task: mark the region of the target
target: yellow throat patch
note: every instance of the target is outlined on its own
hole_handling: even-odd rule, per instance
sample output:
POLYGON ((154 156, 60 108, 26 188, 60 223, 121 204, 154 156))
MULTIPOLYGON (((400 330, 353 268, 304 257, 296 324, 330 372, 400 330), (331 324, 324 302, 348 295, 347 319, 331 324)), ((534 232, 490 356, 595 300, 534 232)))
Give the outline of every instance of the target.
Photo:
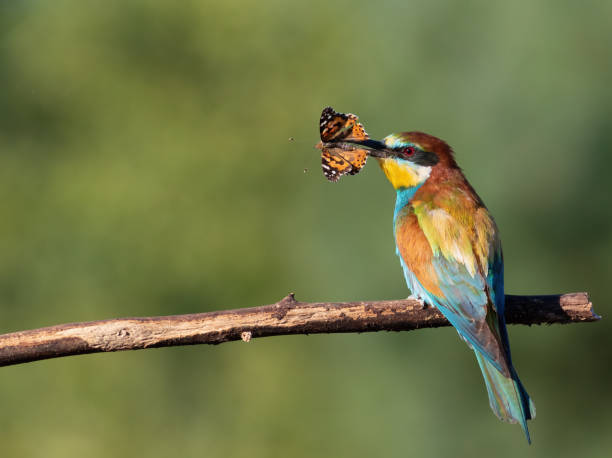
POLYGON ((420 185, 426 181, 430 174, 431 170, 431 166, 420 166, 415 164, 411 164, 407 161, 400 162, 396 159, 382 158, 376 158, 381 168, 395 189, 404 188, 410 188, 420 185))

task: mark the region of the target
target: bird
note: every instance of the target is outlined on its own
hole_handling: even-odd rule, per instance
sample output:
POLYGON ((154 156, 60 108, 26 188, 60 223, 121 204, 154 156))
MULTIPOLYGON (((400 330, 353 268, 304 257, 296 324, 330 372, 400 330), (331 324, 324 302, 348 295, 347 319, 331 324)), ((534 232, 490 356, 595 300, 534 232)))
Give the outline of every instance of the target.
POLYGON ((393 219, 396 248, 407 285, 413 296, 437 308, 455 328, 475 354, 484 379, 491 409, 502 420, 521 425, 528 443, 532 443, 526 421, 535 418, 535 407, 513 367, 504 314, 504 271, 502 247, 497 226, 486 206, 466 178, 455 159, 453 150, 444 140, 422 132, 403 132, 386 136, 382 141, 367 139, 355 142, 368 149, 396 191, 396 199, 393 219))

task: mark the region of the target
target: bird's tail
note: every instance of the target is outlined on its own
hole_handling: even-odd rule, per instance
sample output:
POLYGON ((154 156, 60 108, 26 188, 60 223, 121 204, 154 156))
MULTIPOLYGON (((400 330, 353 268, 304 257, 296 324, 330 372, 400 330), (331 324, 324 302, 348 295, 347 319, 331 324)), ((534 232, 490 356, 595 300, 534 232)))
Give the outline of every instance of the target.
POLYGON ((484 378, 489 398, 490 405, 497 417, 504 421, 512 423, 519 423, 524 431, 528 442, 531 443, 530 437, 527 425, 527 420, 534 419, 536 414, 534 405, 519 379, 513 367, 510 364, 510 371, 511 377, 507 377, 497 369, 482 355, 477 351, 475 351, 476 356, 484 378))

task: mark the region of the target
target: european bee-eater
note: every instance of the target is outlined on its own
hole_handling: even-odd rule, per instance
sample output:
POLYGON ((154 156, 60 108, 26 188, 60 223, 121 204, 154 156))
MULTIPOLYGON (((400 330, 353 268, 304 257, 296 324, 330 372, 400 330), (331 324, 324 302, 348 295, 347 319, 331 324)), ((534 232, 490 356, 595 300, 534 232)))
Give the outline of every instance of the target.
POLYGON ((442 140, 422 132, 405 132, 388 136, 381 142, 367 139, 358 143, 368 147, 397 193, 394 215, 394 229, 397 255, 399 256, 407 284, 413 295, 440 310, 474 351, 484 378, 492 410, 500 419, 521 425, 530 443, 527 421, 535 417, 535 409, 512 364, 509 344, 504 315, 504 274, 502 249, 497 227, 491 215, 456 163, 452 149, 442 140))

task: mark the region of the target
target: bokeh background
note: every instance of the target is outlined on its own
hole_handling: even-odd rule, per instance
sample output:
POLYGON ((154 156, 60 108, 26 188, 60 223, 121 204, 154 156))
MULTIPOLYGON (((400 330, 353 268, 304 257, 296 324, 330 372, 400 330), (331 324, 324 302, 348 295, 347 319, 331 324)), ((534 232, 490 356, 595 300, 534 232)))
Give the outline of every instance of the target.
MULTIPOLYGON (((607 318, 610 301, 612 90, 612 2, 308 1, 129 1, 88 2, 59 0, 2 2, 0 11, 0 328, 2 333, 74 321, 208 311, 273 303, 292 290, 300 300, 398 299, 408 295, 392 240, 393 191, 374 162, 360 174, 332 185, 322 177, 317 149, 319 114, 326 105, 358 114, 373 138, 395 131, 425 130, 453 144, 460 164, 497 219, 505 247, 507 293, 542 294, 589 290, 598 312, 607 318)), ((528 448, 518 426, 504 424, 493 417, 474 357, 452 329, 399 333, 278 337, 211 347, 200 346, 64 358, 5 368, 0 373, 0 454, 5 457, 251 457, 558 456, 608 456, 612 447, 611 328, 606 320, 596 324, 510 328, 515 363, 538 408, 538 418, 530 424, 534 445, 528 448)))

